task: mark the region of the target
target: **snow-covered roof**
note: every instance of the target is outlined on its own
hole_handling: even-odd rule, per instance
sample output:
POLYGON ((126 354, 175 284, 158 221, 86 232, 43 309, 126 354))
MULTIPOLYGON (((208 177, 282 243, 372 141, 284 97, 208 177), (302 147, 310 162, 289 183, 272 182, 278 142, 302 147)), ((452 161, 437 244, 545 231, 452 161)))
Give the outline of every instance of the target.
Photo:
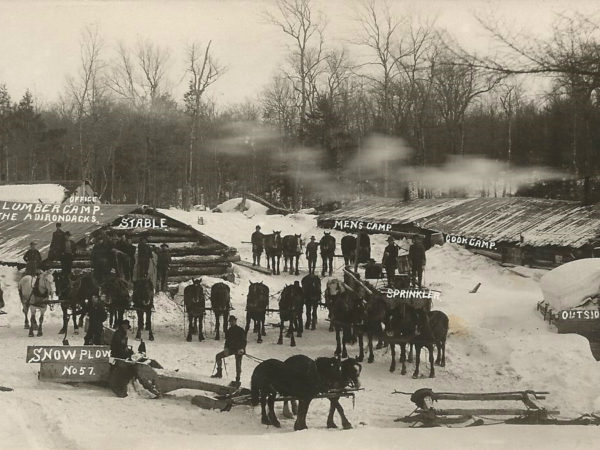
POLYGON ((50 183, 44 184, 14 184, 0 185, 0 200, 17 202, 46 203, 62 203, 68 191, 65 187, 59 184, 50 183))
POLYGON ((600 294, 600 258, 587 258, 573 261, 562 265, 550 271, 541 278, 540 282, 540 286, 544 295, 544 300, 550 304, 552 308, 558 311, 577 307, 581 305, 586 298, 600 294))

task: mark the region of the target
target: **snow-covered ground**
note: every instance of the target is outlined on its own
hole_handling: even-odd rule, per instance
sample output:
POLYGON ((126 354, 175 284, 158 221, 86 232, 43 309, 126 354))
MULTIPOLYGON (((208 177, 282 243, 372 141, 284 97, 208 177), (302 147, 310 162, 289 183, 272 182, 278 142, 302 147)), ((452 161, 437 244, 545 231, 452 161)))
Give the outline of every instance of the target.
POLYGON ((29 202, 36 203, 40 202, 47 203, 61 203, 64 199, 66 190, 63 186, 56 184, 26 184, 4 185, 0 186, 0 200, 18 202, 29 202))
MULTIPOLYGON (((457 448, 597 448, 597 427, 508 426, 504 425, 456 429, 409 429, 393 421, 415 409, 407 396, 390 394, 395 389, 409 393, 424 386, 443 392, 489 392, 533 389, 551 391, 544 405, 570 417, 600 410, 599 364, 593 359, 586 339, 575 335, 559 335, 535 312, 535 304, 541 297, 537 274, 507 269, 484 257, 450 245, 428 250, 425 283, 443 293, 434 307, 443 310, 450 318, 446 368, 436 368, 436 378, 411 379, 410 374, 389 373, 390 354, 377 349, 374 364, 364 363, 361 381, 365 390, 358 393, 354 409, 350 400, 341 400, 354 430, 327 430, 325 426, 328 401, 314 400, 308 418, 309 431, 293 432, 293 421, 283 419, 281 430, 260 425, 260 408, 240 406, 229 412, 208 411, 192 406, 188 400, 163 399, 151 400, 132 395, 121 400, 102 388, 41 383, 37 379, 38 366, 24 363, 27 344, 59 344, 60 312, 56 310, 47 315, 44 337, 29 338, 24 328, 13 268, 0 268, 0 277, 4 286, 7 315, 0 316, 0 385, 13 387, 14 392, 0 392, 3 415, 0 421, 0 448, 255 448, 269 446, 280 448, 457 448), (476 294, 467 293, 478 282, 483 283, 476 294)), ((313 215, 301 214, 286 216, 253 214, 251 218, 237 211, 218 213, 163 210, 170 215, 239 250, 243 259, 251 261, 250 234, 258 223, 265 234, 280 229, 283 234, 302 234, 304 239, 322 236, 313 215), (198 216, 203 216, 203 225, 198 224, 198 216)), ((164 295, 155 300, 155 342, 147 342, 148 353, 167 368, 209 375, 213 369, 215 353, 221 349, 224 341, 185 342, 183 310, 164 295)), ((255 344, 255 335, 249 335, 248 353, 260 358, 284 358, 300 353, 313 357, 333 354, 335 337, 327 331, 326 313, 320 310, 318 330, 306 332, 293 349, 287 339, 282 346, 276 345, 278 330, 269 326, 264 344, 255 344)), ((272 278, 236 265, 236 281, 231 286, 235 314, 242 318, 248 281, 265 281, 274 294, 297 277, 286 274, 272 278)), ((372 255, 380 256, 386 240, 384 235, 372 237, 372 255)), ((245 358, 241 384, 248 385, 255 363, 245 358)), ((70 344, 81 344, 84 337, 71 335, 70 344)), ((234 376, 234 363, 228 361, 229 379, 234 376)), ((207 316, 206 326, 212 336, 213 320, 207 316)), ((306 261, 301 258, 301 277, 306 273, 306 261)), ((359 353, 355 346, 349 348, 351 356, 359 353)), ((341 261, 337 261, 336 274, 340 276, 341 261)), ((338 241, 344 233, 332 231, 338 241)), ((273 315, 266 322, 275 323, 278 319, 273 315)), ((466 407, 447 402, 444 406, 466 407)), ((425 357, 423 372, 429 367, 425 357)))

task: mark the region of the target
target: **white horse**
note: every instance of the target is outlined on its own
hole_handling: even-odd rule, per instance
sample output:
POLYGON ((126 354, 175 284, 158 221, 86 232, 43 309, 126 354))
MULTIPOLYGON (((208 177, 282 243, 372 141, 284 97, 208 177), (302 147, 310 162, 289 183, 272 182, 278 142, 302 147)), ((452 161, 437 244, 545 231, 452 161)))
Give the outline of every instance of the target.
POLYGON ((38 331, 37 336, 43 336, 42 327, 44 315, 48 306, 48 299, 56 293, 53 277, 50 272, 42 272, 39 276, 39 296, 34 293, 34 287, 37 277, 26 275, 19 281, 18 288, 20 299, 23 306, 23 311, 25 318, 24 328, 29 330, 29 337, 34 336, 34 328, 38 331), (36 311, 40 311, 39 323, 36 320, 36 311), (28 311, 31 317, 28 322, 28 311))

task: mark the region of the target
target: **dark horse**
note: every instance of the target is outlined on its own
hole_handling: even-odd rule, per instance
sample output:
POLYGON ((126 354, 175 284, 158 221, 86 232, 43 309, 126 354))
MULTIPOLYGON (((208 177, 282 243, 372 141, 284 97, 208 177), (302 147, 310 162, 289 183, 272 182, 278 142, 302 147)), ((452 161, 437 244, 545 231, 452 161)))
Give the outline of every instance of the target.
POLYGON ((192 283, 184 288, 184 303, 188 317, 189 326, 188 327, 188 333, 186 339, 188 342, 192 342, 192 335, 197 329, 198 333, 198 341, 204 341, 203 328, 203 318, 206 310, 205 301, 204 290, 200 279, 195 279, 192 283))
POLYGON ((56 283, 57 293, 60 299, 63 316, 63 326, 58 334, 66 334, 70 315, 72 318, 75 334, 79 333, 79 327, 83 326, 83 318, 85 315, 85 310, 86 300, 91 300, 92 295, 99 295, 99 288, 96 284, 92 275, 88 274, 79 277, 71 273, 66 275, 60 272, 56 272, 56 283), (79 315, 79 321, 76 319, 79 315))
POLYGON ((367 336, 369 354, 368 359, 368 363, 374 362, 373 343, 373 338, 381 339, 383 336, 383 329, 382 325, 386 322, 387 316, 387 305, 384 297, 380 294, 374 294, 368 301, 363 311, 363 315, 360 321, 360 324, 356 326, 359 344, 359 354, 358 361, 362 362, 364 358, 364 349, 363 340, 365 333, 367 336))
POLYGON ((109 326, 113 327, 116 321, 119 321, 123 319, 125 309, 129 307, 130 300, 129 287, 129 283, 115 274, 108 274, 101 286, 101 294, 105 294, 109 313, 109 326))
POLYGON ((356 246, 357 240, 355 236, 351 235, 347 235, 341 238, 341 250, 344 258, 344 262, 345 266, 349 266, 354 264, 356 259, 356 246))
POLYGON ((137 316, 137 321, 138 329, 136 335, 136 339, 141 339, 141 333, 144 328, 149 331, 149 335, 148 339, 153 342, 154 338, 152 328, 152 315, 154 292, 154 287, 152 281, 148 279, 139 279, 133 282, 133 292, 132 297, 133 305, 136 310, 137 316), (146 320, 144 321, 144 315, 146 320))
POLYGON ((294 335, 294 331, 297 331, 297 336, 302 337, 303 326, 302 319, 303 305, 304 307, 303 294, 302 289, 298 281, 295 281, 293 285, 286 285, 282 291, 279 303, 280 325, 280 333, 278 342, 279 346, 283 344, 283 335, 284 323, 288 320, 290 324, 289 329, 287 334, 291 337, 291 342, 290 344, 292 347, 296 345, 294 335))
POLYGON ((317 309, 321 300, 321 280, 316 274, 309 274, 302 278, 301 282, 304 299, 304 304, 306 308, 306 321, 305 328, 314 330, 316 328, 317 316, 317 309))
POLYGON ((246 323, 245 330, 247 334, 252 320, 258 325, 258 343, 262 343, 262 336, 266 335, 265 327, 266 311, 269 305, 269 288, 261 282, 255 283, 250 282, 247 296, 246 311, 246 323))
POLYGON ((386 341, 390 344, 392 359, 390 371, 395 371, 395 343, 400 344, 401 348, 400 362, 402 363, 402 374, 406 374, 406 344, 414 344, 416 352, 416 360, 413 378, 419 377, 420 353, 422 348, 426 347, 429 353, 430 371, 430 378, 435 377, 433 350, 434 345, 437 346, 437 357, 434 363, 445 367, 445 342, 447 337, 449 322, 448 318, 442 311, 433 311, 429 312, 421 309, 414 308, 409 305, 402 305, 393 309, 390 314, 389 325, 386 329, 386 341))
MULTIPOLYGON (((336 358, 319 358, 315 361, 303 355, 295 355, 283 362, 275 359, 269 359, 259 364, 255 369, 251 378, 251 400, 253 407, 261 403, 261 423, 281 427, 274 410, 274 404, 277 394, 293 397, 299 401, 298 414, 294 427, 295 430, 307 429, 306 419, 310 403, 315 397, 332 389, 341 390, 348 386, 360 387, 359 378, 362 366, 354 360, 350 359, 341 362, 336 358)), ((330 407, 327 423, 328 428, 336 428, 333 418, 336 409, 341 416, 344 429, 353 428, 345 416, 337 396, 330 399, 330 407)))
POLYGON ((283 251, 283 247, 281 235, 281 231, 274 231, 273 234, 269 234, 264 236, 264 240, 265 250, 267 261, 267 269, 271 268, 273 274, 280 274, 280 261, 283 251))
POLYGON ((335 238, 331 236, 330 232, 324 232, 324 236, 320 239, 320 249, 322 260, 322 276, 325 276, 328 270, 330 277, 333 273, 333 259, 335 255, 335 249, 336 245, 335 238))
POLYGON ((325 294, 326 304, 329 311, 330 325, 330 331, 336 330, 336 346, 335 355, 340 355, 345 358, 347 355, 346 344, 354 342, 354 330, 355 324, 359 324, 364 314, 364 306, 362 300, 344 283, 336 278, 328 281, 325 294))
POLYGON ((212 310, 215 316, 216 322, 215 329, 216 327, 216 333, 215 340, 220 340, 220 317, 223 316, 223 333, 227 332, 229 312, 231 308, 230 289, 228 285, 222 282, 217 282, 211 288, 210 297, 212 310))
POLYGON ((292 274, 299 275, 298 262, 299 264, 299 258, 302 253, 302 245, 301 234, 295 235, 287 235, 283 237, 282 242, 283 253, 284 261, 284 272, 287 271, 289 260, 289 273, 292 274), (294 258, 295 260, 295 271, 294 268, 294 258))

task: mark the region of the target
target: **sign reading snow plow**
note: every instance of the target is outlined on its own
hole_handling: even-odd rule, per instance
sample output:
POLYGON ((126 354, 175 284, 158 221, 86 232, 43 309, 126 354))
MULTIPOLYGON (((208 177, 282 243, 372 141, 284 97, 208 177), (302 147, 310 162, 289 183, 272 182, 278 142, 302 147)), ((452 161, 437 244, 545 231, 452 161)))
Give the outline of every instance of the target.
POLYGON ((39 379, 44 381, 69 382, 90 382, 105 381, 108 377, 110 369, 109 359, 110 355, 110 347, 106 346, 27 346, 26 363, 40 363, 39 379))

